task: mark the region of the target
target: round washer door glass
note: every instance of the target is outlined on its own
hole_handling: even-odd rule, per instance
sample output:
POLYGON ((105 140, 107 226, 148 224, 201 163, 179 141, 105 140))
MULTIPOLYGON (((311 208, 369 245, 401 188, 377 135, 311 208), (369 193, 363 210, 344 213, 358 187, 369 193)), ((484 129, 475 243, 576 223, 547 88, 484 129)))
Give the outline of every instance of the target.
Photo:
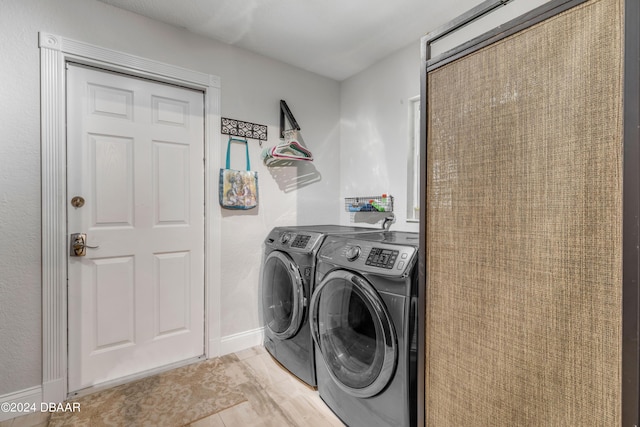
POLYGON ((388 383, 393 375, 397 360, 397 344, 395 330, 382 300, 370 283, 360 276, 347 271, 337 270, 328 274, 314 292, 311 303, 311 322, 312 334, 333 380, 345 391, 357 397, 371 397, 380 392, 388 383))
POLYGON ((303 321, 305 297, 303 283, 298 267, 288 255, 282 252, 274 251, 267 256, 264 264, 262 281, 263 285, 262 298, 265 323, 268 329, 277 337, 281 339, 289 339, 297 333, 303 321))

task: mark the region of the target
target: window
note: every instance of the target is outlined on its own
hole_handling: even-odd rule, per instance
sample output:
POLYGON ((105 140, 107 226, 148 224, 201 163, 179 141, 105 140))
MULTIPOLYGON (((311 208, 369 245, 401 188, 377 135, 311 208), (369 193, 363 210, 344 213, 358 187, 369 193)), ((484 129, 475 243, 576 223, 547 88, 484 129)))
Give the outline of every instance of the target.
POLYGON ((420 97, 416 96, 409 99, 409 137, 410 139, 409 150, 408 168, 407 221, 419 221, 420 193, 419 183, 420 177, 420 97))

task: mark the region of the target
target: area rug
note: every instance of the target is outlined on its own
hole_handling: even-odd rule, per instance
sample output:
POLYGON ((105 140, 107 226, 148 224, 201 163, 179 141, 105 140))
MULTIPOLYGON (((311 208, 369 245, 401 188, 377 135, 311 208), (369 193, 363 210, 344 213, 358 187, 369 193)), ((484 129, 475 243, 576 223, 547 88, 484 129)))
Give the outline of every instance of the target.
POLYGON ((80 411, 52 413, 48 426, 119 426, 165 426, 169 427, 183 426, 225 409, 246 401, 244 395, 234 387, 226 372, 228 367, 238 362, 237 356, 230 355, 224 357, 207 360, 79 398, 71 401, 80 403, 80 411))

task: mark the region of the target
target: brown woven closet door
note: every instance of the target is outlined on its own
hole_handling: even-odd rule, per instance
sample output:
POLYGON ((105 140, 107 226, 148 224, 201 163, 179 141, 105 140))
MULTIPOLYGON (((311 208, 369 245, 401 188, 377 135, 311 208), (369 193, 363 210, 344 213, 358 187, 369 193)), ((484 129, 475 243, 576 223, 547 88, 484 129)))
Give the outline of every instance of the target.
POLYGON ((619 426, 621 421, 622 161, 623 2, 619 0, 594 0, 582 4, 427 74, 427 252, 425 396, 426 426, 619 426))

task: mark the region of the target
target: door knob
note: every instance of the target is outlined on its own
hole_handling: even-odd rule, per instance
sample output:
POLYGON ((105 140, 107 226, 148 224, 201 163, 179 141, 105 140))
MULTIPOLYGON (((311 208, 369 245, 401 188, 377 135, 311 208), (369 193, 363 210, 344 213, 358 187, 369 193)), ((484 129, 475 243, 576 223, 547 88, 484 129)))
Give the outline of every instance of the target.
POLYGON ((100 246, 90 246, 86 244, 86 233, 73 233, 70 237, 70 256, 77 257, 86 256, 86 248, 96 249, 100 246))

